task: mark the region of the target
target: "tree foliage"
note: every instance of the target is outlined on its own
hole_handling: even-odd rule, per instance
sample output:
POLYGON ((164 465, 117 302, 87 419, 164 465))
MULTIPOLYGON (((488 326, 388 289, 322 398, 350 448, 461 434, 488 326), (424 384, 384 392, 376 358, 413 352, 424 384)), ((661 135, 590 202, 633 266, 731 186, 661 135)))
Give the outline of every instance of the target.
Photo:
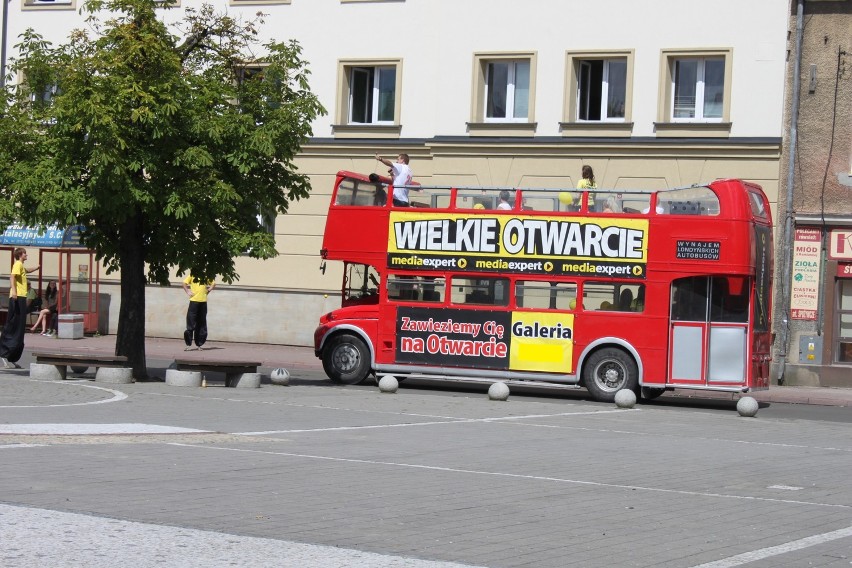
POLYGON ((166 284, 173 269, 203 278, 221 277, 226 283, 236 279, 234 258, 243 254, 262 259, 276 255, 273 237, 262 226, 262 216, 286 212, 291 201, 309 196, 309 178, 297 172, 293 159, 311 134, 311 122, 325 111, 309 87, 309 70, 296 41, 258 43, 262 14, 247 22, 215 12, 211 5, 186 9, 184 19, 170 30, 157 15, 163 9, 153 0, 89 0, 85 5, 88 31, 74 31, 65 45, 53 46, 31 29, 21 36, 11 75, 24 79, 6 92, 0 125, 0 190, 5 194, 0 207, 0 223, 84 225, 84 244, 95 250, 110 272, 120 269, 122 292, 116 352, 129 355, 140 374, 144 374, 144 346, 141 365, 131 345, 144 337, 144 289, 146 282, 166 284))

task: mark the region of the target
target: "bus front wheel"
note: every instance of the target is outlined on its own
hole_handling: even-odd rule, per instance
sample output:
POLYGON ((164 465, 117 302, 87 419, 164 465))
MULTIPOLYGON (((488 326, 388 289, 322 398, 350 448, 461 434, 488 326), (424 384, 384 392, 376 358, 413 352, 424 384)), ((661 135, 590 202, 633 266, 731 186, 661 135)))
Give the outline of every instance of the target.
POLYGON ((370 370, 370 355, 366 344, 359 337, 349 334, 341 334, 333 338, 328 346, 324 349, 322 360, 324 369, 327 375, 333 382, 341 384, 357 384, 366 379, 370 370))
POLYGON ((604 348, 592 354, 584 365, 584 384, 594 400, 601 402, 610 402, 614 401, 616 393, 623 388, 635 391, 638 385, 638 369, 632 357, 620 349, 612 348, 604 348))

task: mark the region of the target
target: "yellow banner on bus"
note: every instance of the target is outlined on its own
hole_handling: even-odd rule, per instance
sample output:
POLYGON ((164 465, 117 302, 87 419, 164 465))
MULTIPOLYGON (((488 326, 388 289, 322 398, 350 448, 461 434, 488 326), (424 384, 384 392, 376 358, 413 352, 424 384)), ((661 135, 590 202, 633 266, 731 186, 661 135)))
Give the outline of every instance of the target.
POLYGON ((601 276, 644 279, 647 260, 648 220, 600 217, 499 215, 448 214, 408 211, 392 211, 388 235, 388 266, 404 269, 423 270, 444 270, 540 274, 601 276))
POLYGON ((513 370, 523 370, 559 373, 572 373, 573 337, 573 314, 568 314, 545 312, 521 312, 517 311, 512 313, 512 320, 509 355, 509 368, 513 370))

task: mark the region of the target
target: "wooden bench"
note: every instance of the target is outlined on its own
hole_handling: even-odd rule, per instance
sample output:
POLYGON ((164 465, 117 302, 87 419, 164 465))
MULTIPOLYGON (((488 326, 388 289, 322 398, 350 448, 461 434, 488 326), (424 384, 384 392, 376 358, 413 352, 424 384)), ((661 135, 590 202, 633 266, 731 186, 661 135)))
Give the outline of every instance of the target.
POLYGON ((67 375, 67 367, 71 367, 75 372, 83 372, 90 367, 121 368, 127 368, 127 356, 108 355, 89 352, 37 352, 32 354, 37 364, 42 365, 52 365, 56 368, 61 378, 65 379, 67 375))
POLYGON ((224 373, 226 377, 225 387, 234 387, 243 379, 243 375, 252 374, 256 374, 257 370, 261 363, 253 361, 217 360, 183 359, 175 359, 175 368, 180 371, 207 371, 224 373))

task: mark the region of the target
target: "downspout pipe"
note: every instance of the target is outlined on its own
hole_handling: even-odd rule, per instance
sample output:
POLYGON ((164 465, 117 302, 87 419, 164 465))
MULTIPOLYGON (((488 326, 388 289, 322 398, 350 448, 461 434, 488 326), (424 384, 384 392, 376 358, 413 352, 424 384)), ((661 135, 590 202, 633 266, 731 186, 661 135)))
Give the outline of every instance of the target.
POLYGON ((783 248, 780 293, 780 304, 782 311, 782 319, 780 331, 780 345, 778 370, 776 380, 777 384, 783 384, 789 344, 791 279, 791 270, 793 247, 793 205, 795 161, 797 146, 797 127, 799 114, 801 81, 800 74, 802 54, 803 16, 804 0, 797 0, 796 29, 793 77, 789 140, 790 140, 786 184, 785 222, 782 236, 783 248))
POLYGON ((3 4, 2 9, 2 35, 0 38, 0 91, 5 90, 6 82, 6 70, 7 48, 8 23, 9 13, 9 2, 12 0, 0 0, 3 4))

